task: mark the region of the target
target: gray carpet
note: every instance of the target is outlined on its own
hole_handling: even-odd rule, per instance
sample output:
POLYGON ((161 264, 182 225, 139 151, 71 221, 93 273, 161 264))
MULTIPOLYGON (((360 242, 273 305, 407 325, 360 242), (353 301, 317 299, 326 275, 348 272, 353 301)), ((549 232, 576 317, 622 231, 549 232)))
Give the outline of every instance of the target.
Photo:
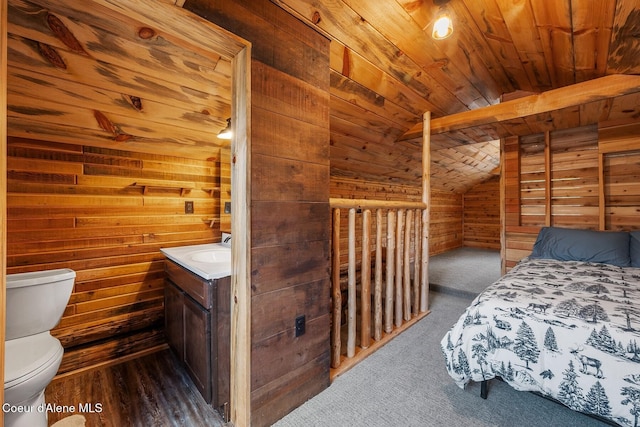
MULTIPOLYGON (((486 401, 479 397, 479 384, 471 384, 464 390, 457 387, 446 372, 440 346, 440 340, 471 301, 474 296, 447 292, 432 292, 430 294, 430 314, 362 362, 336 379, 329 388, 304 404, 275 424, 276 427, 325 426, 373 427, 418 426, 471 426, 475 427, 492 426, 555 426, 578 427, 601 426, 605 424, 533 394, 516 391, 502 382, 496 381, 489 382, 489 395, 486 401)), ((462 288, 465 293, 474 294, 470 289, 462 288)))
POLYGON ((477 248, 463 247, 430 257, 429 262, 429 281, 433 291, 453 293, 462 296, 474 297, 489 285, 498 279, 501 275, 500 252, 496 250, 477 248))

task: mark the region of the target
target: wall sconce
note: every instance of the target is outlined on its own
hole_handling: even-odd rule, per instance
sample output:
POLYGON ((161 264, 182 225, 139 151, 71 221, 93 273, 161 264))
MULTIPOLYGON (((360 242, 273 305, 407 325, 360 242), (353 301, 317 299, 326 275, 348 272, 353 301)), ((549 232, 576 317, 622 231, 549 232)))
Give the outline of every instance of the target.
POLYGON ((221 139, 230 140, 232 137, 231 122, 231 118, 227 118, 227 126, 222 130, 218 133, 217 138, 221 139))
POLYGON ((440 7, 437 17, 433 25, 432 34, 432 38, 438 40, 442 40, 448 38, 453 32, 453 25, 452 20, 445 5, 450 1, 448 0, 434 0, 434 3, 440 7))

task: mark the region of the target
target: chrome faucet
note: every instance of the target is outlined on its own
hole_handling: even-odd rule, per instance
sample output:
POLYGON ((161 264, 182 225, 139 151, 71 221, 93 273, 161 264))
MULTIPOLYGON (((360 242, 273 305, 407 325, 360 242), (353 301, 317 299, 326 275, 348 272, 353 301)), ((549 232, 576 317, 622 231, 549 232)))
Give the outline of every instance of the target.
POLYGON ((226 232, 222 232, 221 238, 222 238, 221 244, 222 244, 229 247, 231 246, 232 235, 231 234, 226 232))

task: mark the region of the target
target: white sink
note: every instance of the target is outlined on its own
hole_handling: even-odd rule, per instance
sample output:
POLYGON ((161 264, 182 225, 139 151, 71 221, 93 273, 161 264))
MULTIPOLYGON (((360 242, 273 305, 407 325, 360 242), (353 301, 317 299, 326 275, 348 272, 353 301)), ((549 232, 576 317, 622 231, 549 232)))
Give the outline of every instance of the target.
POLYGON ((207 280, 217 279, 231 275, 231 248, 219 243, 211 244, 194 245, 166 248, 160 248, 161 252, 168 258, 186 269, 207 280))
POLYGON ((189 256, 190 259, 197 262, 210 263, 231 263, 231 254, 229 250, 219 250, 204 250, 195 252, 189 256))

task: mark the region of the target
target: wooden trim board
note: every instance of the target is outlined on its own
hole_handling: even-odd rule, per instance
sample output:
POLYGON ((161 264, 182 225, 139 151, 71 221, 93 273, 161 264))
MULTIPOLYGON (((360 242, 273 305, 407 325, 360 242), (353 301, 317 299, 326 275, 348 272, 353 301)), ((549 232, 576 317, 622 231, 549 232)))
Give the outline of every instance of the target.
MULTIPOLYGON (((7 31, 8 11, 7 0, 0 0, 0 28, 4 29, 0 33, 0 152, 6 153, 7 133, 7 31)), ((5 335, 6 291, 6 208, 3 208, 0 212, 0 314, 0 378, 4 385, 5 335)), ((6 155, 3 154, 0 158, 0 206, 6 207, 6 195, 7 179, 6 155)), ((0 425, 4 425, 4 419, 3 412, 0 410, 0 425)), ((4 388, 0 392, 0 402, 4 402, 4 388)))
MULTIPOLYGON (((519 119, 583 104, 624 95, 640 91, 640 76, 617 74, 603 77, 548 91, 542 93, 511 100, 479 109, 467 111, 438 118, 431 120, 431 134, 438 134, 481 126, 493 125, 508 120, 519 119)), ((399 140, 405 140, 419 137, 423 131, 423 124, 421 121, 404 134, 399 140)))

